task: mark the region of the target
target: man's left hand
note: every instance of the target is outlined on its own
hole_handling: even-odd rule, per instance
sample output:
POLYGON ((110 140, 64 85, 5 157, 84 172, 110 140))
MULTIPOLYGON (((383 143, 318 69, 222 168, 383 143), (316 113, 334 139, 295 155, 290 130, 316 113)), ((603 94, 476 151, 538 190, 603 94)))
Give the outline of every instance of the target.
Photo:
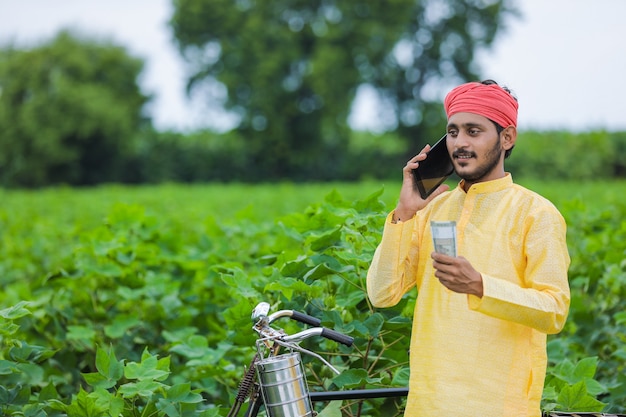
POLYGON ((452 291, 459 293, 472 294, 482 298, 483 295, 483 283, 481 274, 475 270, 468 260, 461 256, 457 257, 453 257, 435 252, 431 254, 433 261, 433 265, 435 269, 435 275, 443 285, 452 291))

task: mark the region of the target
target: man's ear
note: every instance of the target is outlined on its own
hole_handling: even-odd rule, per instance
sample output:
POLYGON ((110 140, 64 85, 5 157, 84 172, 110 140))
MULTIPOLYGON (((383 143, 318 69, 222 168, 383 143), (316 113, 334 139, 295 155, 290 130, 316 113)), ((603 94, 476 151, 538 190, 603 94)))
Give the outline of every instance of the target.
POLYGON ((501 132, 502 144, 503 148, 506 150, 512 149, 515 144, 517 137, 517 131, 516 127, 511 125, 506 128, 501 132))

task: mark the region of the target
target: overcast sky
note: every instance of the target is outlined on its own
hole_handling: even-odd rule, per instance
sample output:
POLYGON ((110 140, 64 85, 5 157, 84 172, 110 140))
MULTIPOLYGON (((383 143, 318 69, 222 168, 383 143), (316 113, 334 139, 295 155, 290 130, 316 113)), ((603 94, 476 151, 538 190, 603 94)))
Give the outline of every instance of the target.
MULTIPOLYGON (((588 130, 593 129, 626 130, 625 108, 622 104, 626 95, 626 24, 626 1, 610 0, 518 0, 521 18, 509 20, 508 28, 499 38, 493 50, 480 54, 480 62, 485 78, 492 78, 512 89, 520 101, 519 128, 588 130)), ((0 44, 14 43, 19 46, 27 46, 47 41, 62 28, 77 29, 88 35, 106 38, 126 47, 131 54, 147 60, 140 82, 145 93, 153 94, 155 98, 149 111, 157 128, 183 130, 206 126, 224 127, 228 124, 222 117, 196 100, 190 101, 185 94, 185 67, 174 48, 167 22, 172 13, 171 0, 0 0, 0 44)), ((351 120, 363 129, 376 120, 375 109, 370 100, 360 100, 351 120)))

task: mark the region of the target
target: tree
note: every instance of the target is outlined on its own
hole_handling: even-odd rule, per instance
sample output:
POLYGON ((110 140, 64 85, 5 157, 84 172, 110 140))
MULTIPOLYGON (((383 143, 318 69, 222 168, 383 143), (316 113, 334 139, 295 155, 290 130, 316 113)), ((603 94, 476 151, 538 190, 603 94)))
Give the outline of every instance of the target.
POLYGON ((50 43, 28 50, 21 50, 11 47, 0 50, 0 167, 0 181, 3 185, 32 187, 58 183, 81 185, 118 180, 120 173, 120 157, 131 146, 143 121, 141 110, 148 99, 140 91, 136 80, 144 64, 141 60, 130 57, 123 48, 111 44, 82 40, 67 32, 60 32, 50 43))
MULTIPOLYGON (((439 98, 431 91, 444 80, 448 83, 477 78, 478 69, 473 64, 474 50, 491 44, 506 15, 513 11, 510 0, 398 0, 379 2, 360 0, 174 0, 175 12, 170 22, 181 53, 195 71, 189 82, 189 89, 220 85, 225 89, 224 108, 239 115, 240 122, 237 128, 249 142, 250 150, 255 157, 253 169, 275 177, 324 179, 335 176, 349 136, 347 120, 358 87, 366 83, 377 89, 384 103, 396 118, 399 132, 412 141, 421 137, 432 140, 431 131, 442 131, 443 119, 439 98)), ((215 102, 218 98, 210 95, 207 100, 215 102)))

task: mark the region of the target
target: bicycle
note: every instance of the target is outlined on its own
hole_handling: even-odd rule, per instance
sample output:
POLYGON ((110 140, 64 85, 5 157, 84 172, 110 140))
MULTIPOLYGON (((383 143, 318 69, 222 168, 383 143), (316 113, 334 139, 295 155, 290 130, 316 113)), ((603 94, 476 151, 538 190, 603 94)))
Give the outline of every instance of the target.
POLYGON ((256 346, 257 352, 253 358, 239 385, 235 401, 226 417, 237 417, 243 404, 249 398, 248 405, 243 417, 256 417, 263 405, 268 417, 312 417, 316 415, 311 403, 319 401, 352 400, 395 397, 402 398, 408 395, 408 388, 391 388, 317 392, 310 392, 305 376, 300 353, 312 356, 321 361, 335 373, 341 373, 319 354, 298 346, 300 342, 311 337, 320 336, 348 346, 352 346, 353 338, 328 328, 320 327, 321 321, 316 318, 294 310, 282 310, 269 314, 270 304, 262 301, 253 310, 251 318, 254 324, 252 328, 258 335, 256 346), (286 317, 314 327, 289 335, 282 330, 270 326, 275 320, 286 317), (280 353, 281 348, 287 349, 288 353, 280 353))
MULTIPOLYGON (((322 327, 319 319, 294 310, 281 310, 269 315, 270 303, 262 302, 254 308, 252 313, 253 329, 259 334, 256 343, 257 352, 239 385, 235 401, 227 417, 237 417, 241 407, 249 397, 250 401, 243 417, 256 417, 264 405, 268 417, 314 417, 316 414, 311 403, 319 401, 356 400, 379 398, 405 398, 408 394, 408 388, 390 388, 316 392, 309 392, 300 353, 311 355, 321 361, 337 374, 341 373, 321 356, 298 345, 302 341, 311 337, 320 336, 348 346, 353 344, 353 338, 333 330, 322 327), (289 335, 282 330, 270 326, 275 320, 286 317, 314 327, 289 335), (289 353, 280 353, 280 348, 286 348, 289 353)), ((610 414, 591 412, 566 412, 553 411, 541 413, 545 417, 569 416, 626 417, 624 414, 610 414)))

